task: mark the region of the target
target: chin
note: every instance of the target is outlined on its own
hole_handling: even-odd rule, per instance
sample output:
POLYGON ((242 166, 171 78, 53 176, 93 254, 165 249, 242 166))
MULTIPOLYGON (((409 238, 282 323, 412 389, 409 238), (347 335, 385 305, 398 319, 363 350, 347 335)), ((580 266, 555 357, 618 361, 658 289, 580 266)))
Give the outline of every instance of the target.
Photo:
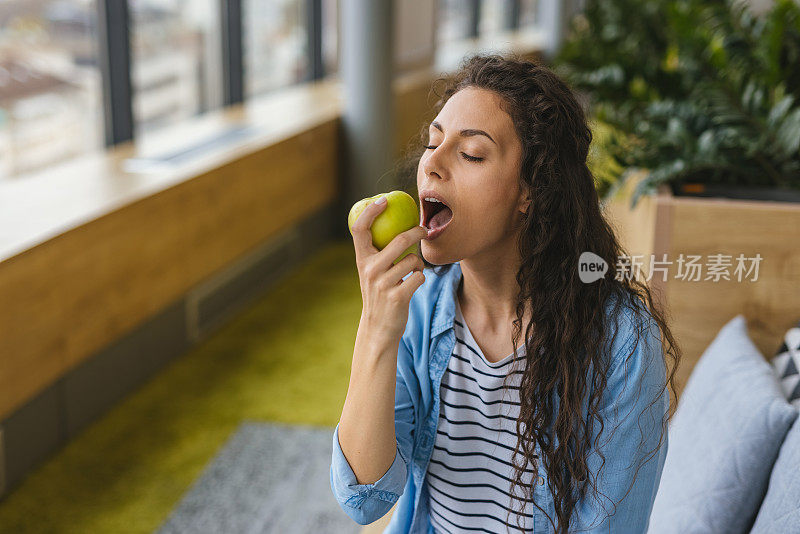
POLYGON ((426 261, 431 264, 439 266, 440 265, 446 265, 460 260, 460 258, 456 257, 452 254, 439 250, 434 244, 430 244, 423 240, 420 248, 420 252, 424 259, 426 261))

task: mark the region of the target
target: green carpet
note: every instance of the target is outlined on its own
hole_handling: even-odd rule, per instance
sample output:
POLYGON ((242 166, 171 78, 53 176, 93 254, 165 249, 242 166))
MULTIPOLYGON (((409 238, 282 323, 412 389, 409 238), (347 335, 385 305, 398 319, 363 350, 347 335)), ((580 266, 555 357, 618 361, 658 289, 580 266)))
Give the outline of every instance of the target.
POLYGON ((353 347, 362 305, 352 240, 348 239, 330 244, 279 283, 276 287, 212 336, 175 361, 89 427, 31 475, 0 505, 0 531, 19 533, 150 533, 159 526, 243 419, 335 426, 340 416, 348 384, 353 347))

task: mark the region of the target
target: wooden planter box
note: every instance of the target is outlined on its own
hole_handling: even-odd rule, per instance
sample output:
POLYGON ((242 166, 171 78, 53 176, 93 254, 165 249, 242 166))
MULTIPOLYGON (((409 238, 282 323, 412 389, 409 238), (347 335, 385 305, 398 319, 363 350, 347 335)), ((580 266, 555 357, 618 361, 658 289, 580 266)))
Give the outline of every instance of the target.
POLYGON ((634 186, 645 176, 646 171, 631 177, 615 197, 603 203, 607 218, 616 231, 628 256, 640 255, 643 264, 642 279, 650 273, 651 258, 659 262, 666 256, 667 277, 655 270, 649 283, 655 298, 666 305, 667 318, 683 354, 676 376, 676 387, 680 393, 697 361, 722 327, 738 313, 745 314, 751 338, 767 360, 771 359, 779 347, 786 331, 800 319, 800 203, 674 196, 665 184, 656 195, 641 198, 634 209, 629 208, 634 186), (697 262, 702 271, 685 279, 678 276, 678 260, 681 254, 702 256, 697 262), (761 257, 757 275, 748 269, 754 267, 749 259, 744 262, 740 282, 735 271, 739 254, 747 258, 761 257), (721 272, 727 271, 728 280, 708 269, 711 263, 719 263, 721 272))

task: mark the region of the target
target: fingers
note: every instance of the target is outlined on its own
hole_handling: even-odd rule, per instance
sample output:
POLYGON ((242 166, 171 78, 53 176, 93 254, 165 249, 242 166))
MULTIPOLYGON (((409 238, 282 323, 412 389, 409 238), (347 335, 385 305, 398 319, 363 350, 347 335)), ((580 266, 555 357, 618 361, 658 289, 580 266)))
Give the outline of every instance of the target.
POLYGON ((402 280, 399 286, 396 290, 402 292, 404 301, 410 301, 414 293, 425 281, 425 276, 423 270, 416 270, 404 280, 402 280))
POLYGON ((413 253, 408 255, 391 267, 387 274, 387 285, 391 287, 399 285, 405 281, 401 279, 413 271, 420 271, 424 270, 424 262, 418 255, 413 253))
POLYGON ((425 281, 424 268, 424 262, 417 254, 409 254, 392 267, 385 275, 382 281, 382 286, 387 289, 391 288, 398 300, 405 302, 409 302, 413 294, 425 281))
POLYGON ((388 203, 383 196, 384 202, 380 203, 373 202, 365 208, 351 228, 351 232, 353 236, 357 262, 371 255, 378 253, 377 249, 372 243, 372 236, 370 228, 377 215, 383 211, 388 203))
POLYGON ((398 258, 412 245, 419 242, 425 237, 427 237, 427 229, 421 226, 416 226, 408 230, 399 234, 382 250, 378 253, 380 259, 378 262, 383 269, 389 269, 398 258))

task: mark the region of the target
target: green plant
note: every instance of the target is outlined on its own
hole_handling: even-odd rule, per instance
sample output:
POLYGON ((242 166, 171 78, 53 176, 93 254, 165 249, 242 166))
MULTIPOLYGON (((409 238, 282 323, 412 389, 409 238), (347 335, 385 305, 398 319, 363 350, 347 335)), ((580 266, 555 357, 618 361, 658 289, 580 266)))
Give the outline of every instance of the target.
POLYGON ((621 175, 625 169, 614 156, 615 151, 624 150, 629 144, 629 137, 623 132, 604 122, 594 117, 589 119, 592 133, 593 141, 590 145, 587 160, 587 165, 595 179, 595 185, 600 197, 605 197, 619 181, 621 175))
MULTIPOLYGON (((723 1, 678 0, 645 2, 590 0, 586 10, 586 20, 574 19, 570 38, 556 60, 556 69, 576 87, 590 94, 595 118, 624 133, 625 142, 610 143, 604 150, 622 169, 643 168, 650 171, 636 187, 632 200, 634 207, 641 195, 654 192, 659 184, 692 182, 789 188, 800 188, 800 7, 791 0, 776 0, 769 11, 756 17, 745 4, 733 0, 723 1), (631 46, 629 39, 640 40, 640 47, 631 46), (633 38, 620 30, 627 24, 633 38)), ((607 194, 616 189, 627 175, 623 170, 607 194)))

